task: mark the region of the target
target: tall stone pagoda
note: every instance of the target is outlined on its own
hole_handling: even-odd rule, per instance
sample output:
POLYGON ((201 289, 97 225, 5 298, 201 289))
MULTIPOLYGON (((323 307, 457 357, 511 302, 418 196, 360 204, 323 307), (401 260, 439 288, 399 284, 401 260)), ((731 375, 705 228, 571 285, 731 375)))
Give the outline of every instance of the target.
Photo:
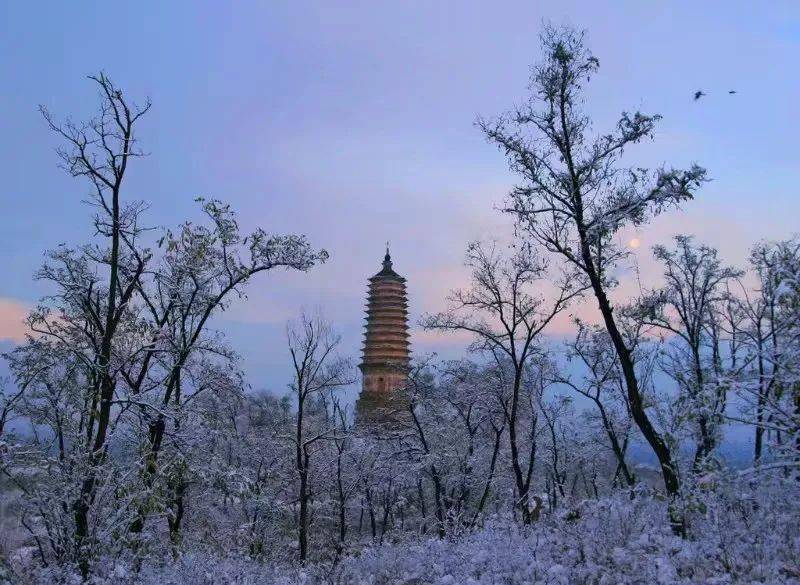
POLYGON ((410 358, 408 324, 408 308, 405 279, 394 271, 387 244, 382 270, 369 279, 366 321, 362 359, 359 367, 363 375, 362 389, 357 404, 357 419, 359 423, 373 423, 388 422, 395 419, 404 406, 410 358))

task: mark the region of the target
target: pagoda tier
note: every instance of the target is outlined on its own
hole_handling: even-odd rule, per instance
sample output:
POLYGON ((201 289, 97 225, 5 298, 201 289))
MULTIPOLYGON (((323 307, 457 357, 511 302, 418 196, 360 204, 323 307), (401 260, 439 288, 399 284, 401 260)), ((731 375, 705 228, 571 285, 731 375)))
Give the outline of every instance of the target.
POLYGON ((410 348, 408 328, 408 307, 405 280, 392 269, 391 260, 387 250, 382 270, 370 279, 366 309, 366 321, 362 351, 361 371, 366 375, 371 368, 406 368, 410 358, 410 348))

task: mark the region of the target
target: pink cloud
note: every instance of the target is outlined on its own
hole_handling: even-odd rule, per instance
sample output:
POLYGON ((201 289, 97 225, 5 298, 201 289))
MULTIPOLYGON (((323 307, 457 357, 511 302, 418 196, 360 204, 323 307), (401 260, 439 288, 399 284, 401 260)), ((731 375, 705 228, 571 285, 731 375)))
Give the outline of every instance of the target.
POLYGON ((420 328, 413 328, 410 330, 412 347, 419 347, 426 351, 436 351, 444 348, 461 347, 465 347, 474 341, 475 337, 472 333, 465 331, 450 331, 446 332, 434 330, 427 330, 420 328))
POLYGON ((19 342, 23 341, 28 330, 27 326, 24 320, 28 312, 28 308, 21 302, 13 299, 4 298, 0 298, 0 340, 9 340, 15 342, 19 342))

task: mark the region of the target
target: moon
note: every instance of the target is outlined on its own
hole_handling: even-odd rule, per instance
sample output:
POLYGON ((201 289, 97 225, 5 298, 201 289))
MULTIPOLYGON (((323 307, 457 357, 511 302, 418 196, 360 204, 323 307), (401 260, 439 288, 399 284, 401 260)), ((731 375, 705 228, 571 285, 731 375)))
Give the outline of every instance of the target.
POLYGON ((633 249, 637 249, 641 246, 641 242, 639 238, 635 237, 629 241, 629 247, 633 249))

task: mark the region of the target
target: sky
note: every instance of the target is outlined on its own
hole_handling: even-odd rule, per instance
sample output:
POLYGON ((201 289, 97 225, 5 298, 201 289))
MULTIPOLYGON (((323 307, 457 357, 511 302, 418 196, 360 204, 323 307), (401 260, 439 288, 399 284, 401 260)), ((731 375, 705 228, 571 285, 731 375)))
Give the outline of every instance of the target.
POLYGON ((332 255, 328 263, 307 273, 270 273, 255 279, 242 299, 215 322, 238 352, 251 387, 283 392, 290 372, 284 325, 304 309, 323 312, 342 336, 342 352, 357 361, 367 278, 379 270, 386 240, 390 241, 395 269, 408 278, 414 352, 456 356, 466 340, 422 333, 416 324, 421 314, 443 308, 448 291, 468 282, 462 261, 469 240, 510 237, 511 221, 495 210, 514 181, 503 158, 473 125, 478 115, 497 116, 525 98, 530 68, 539 58, 537 37, 544 21, 587 29, 587 41, 602 66, 589 87, 586 106, 599 131, 612 125, 623 110, 662 114, 656 140, 637 149, 634 161, 652 166, 702 164, 713 177, 693 202, 626 237, 640 240, 635 255, 645 277, 658 277, 649 248, 683 232, 720 248, 724 260, 742 265, 754 241, 787 237, 797 228, 800 79, 795 73, 800 56, 800 5, 796 2, 556 2, 256 2, 0 3, 0 309, 0 349, 11 347, 25 335, 20 319, 49 288, 31 278, 48 247, 84 242, 91 235, 90 210, 82 202, 89 188, 57 168, 56 144, 36 109, 42 103, 57 116, 87 117, 95 111, 96 92, 85 76, 103 70, 133 99, 154 101, 138 135, 149 156, 131 169, 126 197, 150 201, 149 223, 167 227, 198 218, 197 195, 222 199, 238 210, 243 230, 261 227, 272 233, 302 233, 332 255), (695 103, 692 93, 701 89, 708 95, 695 103))

